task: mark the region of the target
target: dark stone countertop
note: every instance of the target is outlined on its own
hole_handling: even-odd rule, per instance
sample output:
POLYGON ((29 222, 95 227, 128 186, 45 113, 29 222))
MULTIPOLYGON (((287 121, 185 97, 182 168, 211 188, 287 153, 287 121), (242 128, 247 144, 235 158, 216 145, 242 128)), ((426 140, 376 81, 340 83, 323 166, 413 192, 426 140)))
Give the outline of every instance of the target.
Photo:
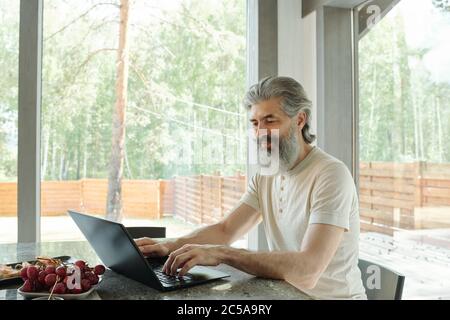
MULTIPOLYGON (((208 299, 215 300, 241 300, 250 299, 273 300, 279 299, 288 300, 294 299, 299 300, 309 299, 308 296, 289 284, 283 281, 258 278, 226 265, 219 265, 216 269, 228 273, 230 277, 208 283, 169 292, 160 292, 147 286, 109 270, 107 270, 100 285, 87 299, 126 300, 130 299, 135 300, 183 300, 187 299, 198 300, 208 299)), ((35 244, 0 244, 0 264, 11 263, 35 259, 36 256, 61 256, 66 255, 87 261, 93 265, 101 262, 93 250, 87 242, 48 242, 35 244)), ((17 285, 8 287, 0 286, 0 299, 9 300, 23 299, 21 295, 16 292, 17 285)))

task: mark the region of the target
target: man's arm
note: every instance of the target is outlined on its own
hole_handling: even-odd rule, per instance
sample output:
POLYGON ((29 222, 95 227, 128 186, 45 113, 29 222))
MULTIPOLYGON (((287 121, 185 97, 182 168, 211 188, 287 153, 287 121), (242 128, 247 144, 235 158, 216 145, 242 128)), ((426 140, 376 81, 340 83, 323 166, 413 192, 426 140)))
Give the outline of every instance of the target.
POLYGON ((235 208, 232 212, 219 222, 205 227, 200 228, 185 236, 178 238, 173 241, 168 241, 160 243, 148 238, 137 239, 136 242, 142 252, 147 255, 162 256, 166 255, 174 251, 187 244, 206 244, 229 245, 245 234, 254 226, 258 224, 261 220, 261 216, 259 212, 247 204, 242 203, 235 208))
POLYGON ((336 226, 321 224, 313 224, 308 227, 300 252, 252 252, 247 250, 237 249, 221 246, 207 246, 185 245, 171 254, 164 267, 165 272, 175 275, 178 268, 182 268, 178 276, 182 276, 187 273, 189 269, 196 265, 216 265, 223 263, 230 265, 245 272, 261 277, 284 280, 301 289, 309 289, 313 288, 335 254, 344 233, 344 229, 336 226))

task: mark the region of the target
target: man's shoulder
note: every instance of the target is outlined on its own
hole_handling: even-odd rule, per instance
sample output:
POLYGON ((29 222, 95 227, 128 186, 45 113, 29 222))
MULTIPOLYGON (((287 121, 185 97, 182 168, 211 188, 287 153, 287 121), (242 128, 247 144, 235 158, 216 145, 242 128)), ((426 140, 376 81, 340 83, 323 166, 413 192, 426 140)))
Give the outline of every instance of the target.
POLYGON ((349 172, 349 171, 347 167, 342 161, 320 149, 317 149, 316 155, 314 161, 314 166, 317 170, 320 173, 337 171, 340 172, 344 171, 349 172))
POLYGON ((317 158, 317 160, 314 172, 314 180, 319 184, 324 184, 336 186, 340 188, 348 187, 352 192, 355 186, 353 178, 351 173, 348 167, 340 160, 325 152, 320 150, 321 154, 317 158))

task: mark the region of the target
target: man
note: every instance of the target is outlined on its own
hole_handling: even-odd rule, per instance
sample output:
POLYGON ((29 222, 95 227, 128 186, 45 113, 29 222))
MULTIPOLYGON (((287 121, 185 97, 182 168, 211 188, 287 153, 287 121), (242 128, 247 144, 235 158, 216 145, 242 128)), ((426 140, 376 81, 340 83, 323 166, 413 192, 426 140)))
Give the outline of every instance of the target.
POLYGON ((311 144, 315 138, 310 132, 311 103, 301 85, 293 79, 285 77, 268 77, 250 88, 245 97, 245 102, 256 137, 259 152, 266 151, 270 156, 278 146, 279 171, 272 175, 256 174, 250 181, 247 191, 233 210, 220 222, 200 229, 188 235, 172 241, 157 242, 148 238, 137 239, 136 242, 143 253, 150 256, 170 256, 162 269, 168 274, 183 276, 195 265, 215 266, 224 263, 248 273, 261 277, 285 280, 314 298, 329 299, 367 299, 358 265, 359 219, 357 192, 350 173, 344 164, 311 144), (256 252, 228 247, 232 243, 262 221, 264 225, 270 252, 256 252))

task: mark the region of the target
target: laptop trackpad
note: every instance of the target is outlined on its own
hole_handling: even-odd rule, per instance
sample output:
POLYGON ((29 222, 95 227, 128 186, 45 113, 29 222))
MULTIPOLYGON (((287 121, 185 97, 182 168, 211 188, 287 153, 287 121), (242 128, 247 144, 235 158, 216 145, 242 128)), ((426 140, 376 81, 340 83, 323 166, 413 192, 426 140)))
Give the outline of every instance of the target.
POLYGON ((215 271, 212 269, 200 266, 196 266, 194 267, 188 271, 188 274, 192 276, 192 279, 198 281, 211 279, 213 277, 211 273, 215 271))

